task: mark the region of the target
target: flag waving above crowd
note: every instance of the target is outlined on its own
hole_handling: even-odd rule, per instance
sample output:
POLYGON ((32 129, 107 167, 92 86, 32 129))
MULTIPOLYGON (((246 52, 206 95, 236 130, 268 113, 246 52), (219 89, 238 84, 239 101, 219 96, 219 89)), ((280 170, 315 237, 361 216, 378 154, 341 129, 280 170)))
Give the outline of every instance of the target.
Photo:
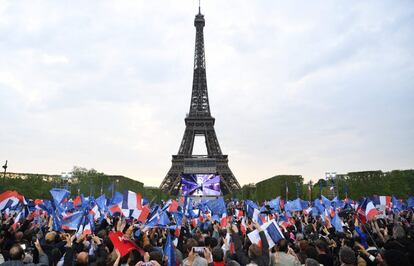
POLYGON ((364 233, 366 224, 412 212, 414 207, 414 197, 410 197, 405 201, 392 196, 376 196, 366 197, 355 201, 349 198, 341 200, 337 197, 330 199, 322 195, 310 202, 299 198, 292 200, 284 200, 280 196, 261 203, 250 200, 225 200, 221 197, 205 198, 188 197, 174 198, 158 203, 151 203, 140 194, 132 191, 114 192, 110 199, 104 194, 96 198, 81 194, 73 196, 68 190, 55 188, 50 191, 50 199, 27 199, 16 191, 6 191, 0 195, 0 208, 3 220, 12 217, 10 224, 12 230, 16 232, 25 226, 25 220, 30 219, 39 226, 45 226, 60 234, 72 233, 77 238, 88 236, 96 238, 95 234, 102 229, 102 223, 115 227, 116 232, 110 232, 109 239, 122 257, 133 251, 145 253, 133 240, 143 238, 152 230, 165 230, 165 241, 162 248, 165 258, 177 259, 174 252, 184 228, 191 230, 207 230, 212 226, 220 230, 228 230, 229 234, 224 240, 224 247, 228 246, 230 252, 236 252, 238 240, 232 232, 238 231, 241 237, 249 239, 251 243, 262 247, 265 240, 269 249, 286 241, 296 241, 295 231, 302 232, 309 221, 318 222, 328 232, 339 234, 349 232, 352 224, 359 225, 353 230, 366 239, 368 234, 364 233))

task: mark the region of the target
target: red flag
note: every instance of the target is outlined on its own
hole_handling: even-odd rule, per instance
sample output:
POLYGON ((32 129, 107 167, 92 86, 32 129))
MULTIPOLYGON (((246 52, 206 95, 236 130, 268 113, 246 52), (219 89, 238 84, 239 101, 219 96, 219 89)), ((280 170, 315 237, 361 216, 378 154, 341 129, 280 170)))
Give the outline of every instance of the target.
POLYGON ((141 210, 142 208, 142 197, 141 193, 136 193, 136 198, 137 202, 136 205, 138 210, 141 210))
POLYGON ((221 218, 221 222, 220 220, 221 224, 222 229, 223 228, 226 227, 228 223, 227 216, 224 212, 221 218))
POLYGON ((172 201, 168 209, 168 210, 170 213, 175 212, 177 211, 178 207, 178 202, 176 200, 172 200, 172 201))
POLYGON ((142 209, 142 210, 137 220, 143 223, 145 222, 150 212, 149 208, 147 207, 149 206, 144 206, 142 209))
POLYGON ((121 232, 112 232, 112 230, 109 234, 109 237, 115 248, 120 252, 121 256, 122 257, 129 253, 130 251, 135 250, 139 251, 138 247, 129 238, 125 237, 123 233, 121 232))
POLYGON ((80 196, 79 195, 74 199, 73 203, 75 208, 76 207, 77 207, 81 205, 82 204, 82 200, 80 196))

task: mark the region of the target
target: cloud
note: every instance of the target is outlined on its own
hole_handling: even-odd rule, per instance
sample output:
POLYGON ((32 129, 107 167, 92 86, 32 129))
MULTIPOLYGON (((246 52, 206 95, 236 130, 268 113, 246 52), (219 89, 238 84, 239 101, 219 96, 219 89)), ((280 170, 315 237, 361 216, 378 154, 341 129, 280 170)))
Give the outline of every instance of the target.
MULTIPOLYGON (((229 165, 242 185, 278 174, 302 174, 306 180, 321 178, 326 171, 346 172, 356 170, 411 168, 414 153, 412 136, 414 132, 413 92, 414 55, 412 47, 414 40, 414 5, 410 2, 391 3, 384 1, 345 2, 307 1, 224 1, 213 0, 201 4, 206 19, 205 36, 207 72, 211 110, 216 119, 216 130, 223 152, 229 155, 229 165)), ((142 181, 148 185, 158 185, 169 169, 172 155, 178 150, 185 127, 183 119, 188 111, 191 92, 194 40, 193 18, 198 4, 181 1, 73 1, 69 4, 51 1, 24 3, 3 0, 0 6, 0 117, 2 123, 0 157, 10 161, 10 171, 57 173, 69 171, 73 165, 92 167, 110 174, 122 174, 142 181)))

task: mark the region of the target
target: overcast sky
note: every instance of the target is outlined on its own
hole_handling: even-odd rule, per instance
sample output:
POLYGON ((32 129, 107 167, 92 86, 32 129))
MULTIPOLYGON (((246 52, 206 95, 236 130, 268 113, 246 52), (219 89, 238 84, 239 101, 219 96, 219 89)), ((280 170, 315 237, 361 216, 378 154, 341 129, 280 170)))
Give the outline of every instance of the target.
MULTIPOLYGON (((302 174, 306 181, 323 177, 326 171, 346 172, 364 170, 408 169, 414 166, 414 1, 298 1, 204 0, 201 7, 206 19, 205 38, 207 74, 211 111, 216 120, 215 128, 223 152, 229 155, 229 165, 241 184, 255 182, 279 174, 302 174)), ((184 118, 189 109, 191 90, 195 30, 193 23, 199 1, 182 0, 134 1, 26 1, 0 0, 0 161, 9 160, 9 171, 56 174, 72 170, 73 165, 96 169, 105 173, 124 175, 141 181, 148 185, 159 185, 171 166, 171 155, 177 153, 185 127, 184 118)))

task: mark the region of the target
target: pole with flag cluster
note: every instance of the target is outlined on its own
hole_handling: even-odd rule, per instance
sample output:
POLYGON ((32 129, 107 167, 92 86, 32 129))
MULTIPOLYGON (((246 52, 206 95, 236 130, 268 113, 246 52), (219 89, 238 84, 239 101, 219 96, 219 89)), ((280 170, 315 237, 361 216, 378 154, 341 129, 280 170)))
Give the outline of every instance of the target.
POLYGON ((300 191, 300 187, 298 186, 300 186, 299 182, 296 182, 296 190, 297 198, 299 198, 300 191))
POLYGON ((285 184, 286 186, 286 200, 288 200, 288 187, 287 180, 285 184))

